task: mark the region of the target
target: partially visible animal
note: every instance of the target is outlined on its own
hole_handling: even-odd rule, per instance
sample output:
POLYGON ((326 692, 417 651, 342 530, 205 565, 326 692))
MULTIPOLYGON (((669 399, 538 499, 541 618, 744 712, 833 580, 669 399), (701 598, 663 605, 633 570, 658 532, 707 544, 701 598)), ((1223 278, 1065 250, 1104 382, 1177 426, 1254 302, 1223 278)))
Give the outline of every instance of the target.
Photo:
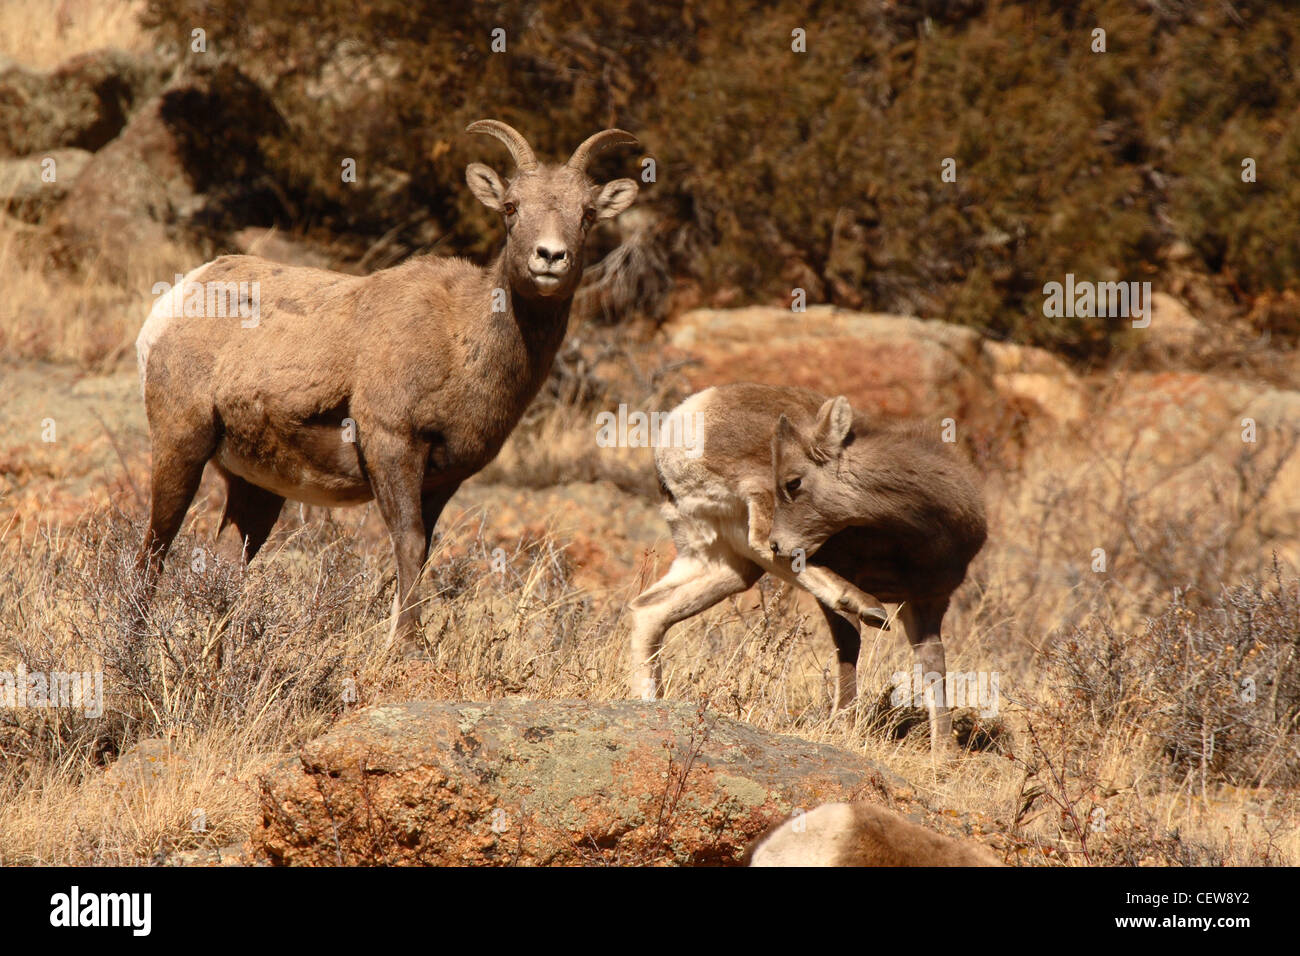
POLYGON ((496 120, 480 120, 466 131, 493 137, 508 147, 516 172, 508 181, 480 162, 467 165, 467 183, 478 200, 501 215, 506 234, 505 249, 484 268, 461 259, 423 256, 363 277, 283 264, 253 256, 223 256, 194 270, 157 301, 136 342, 153 455, 150 514, 136 565, 150 592, 209 461, 225 481, 227 495, 220 528, 236 528, 244 561, 252 560, 271 533, 285 499, 332 507, 376 500, 392 540, 397 569, 391 638, 414 639, 420 618, 417 585, 440 513, 461 483, 493 459, 548 375, 566 330, 571 304, 583 271, 583 249, 592 226, 627 209, 638 193, 636 181, 619 178, 599 187, 585 174, 589 159, 607 147, 637 143, 628 132, 610 128, 590 136, 563 165, 542 164, 520 132, 496 120), (213 316, 202 311, 213 289, 242 296, 213 316))
POLYGON ((823 804, 806 813, 801 813, 771 828, 754 841, 744 857, 745 865, 759 867, 809 866, 814 867, 939 867, 1004 866, 991 851, 976 843, 959 841, 909 821, 895 813, 867 802, 823 804))
MULTIPOLYGON (((862 623, 880 628, 888 619, 880 601, 902 603, 899 615, 924 673, 946 673, 939 626, 948 602, 985 539, 984 505, 970 469, 939 441, 911 428, 877 424, 853 415, 848 403, 799 388, 742 383, 706 389, 688 398, 670 414, 695 423, 694 448, 660 443, 654 456, 677 555, 666 574, 631 602, 631 696, 653 697, 662 691, 661 649, 668 628, 751 586, 767 571, 810 592, 819 600, 836 648, 839 668, 834 707, 839 711, 855 701, 862 623), (797 449, 813 493, 803 506, 833 495, 838 508, 833 523, 789 506, 797 449), (865 494, 835 493, 836 481, 867 489, 865 494), (774 469, 786 468, 780 502, 774 469), (780 534, 773 522, 785 505, 780 534)), ((936 754, 953 749, 950 713, 940 687, 929 696, 932 744, 936 754)))

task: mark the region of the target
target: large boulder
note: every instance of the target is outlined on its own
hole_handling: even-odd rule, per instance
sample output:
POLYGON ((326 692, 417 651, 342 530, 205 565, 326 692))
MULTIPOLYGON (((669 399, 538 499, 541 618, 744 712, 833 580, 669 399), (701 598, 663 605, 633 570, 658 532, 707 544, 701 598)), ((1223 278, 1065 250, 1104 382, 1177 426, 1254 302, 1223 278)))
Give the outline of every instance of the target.
POLYGON ((1082 417, 1087 389, 1070 369, 1043 350, 989 341, 974 330, 943 321, 882 314, 861 313, 818 304, 799 314, 783 308, 696 309, 685 313, 665 325, 668 357, 686 361, 683 373, 692 389, 740 381, 807 387, 825 394, 844 394, 856 408, 891 418, 913 418, 937 423, 952 418, 958 439, 979 460, 993 465, 1014 466, 1032 436, 1074 425, 1082 417))
POLYGON ((33 70, 11 62, 0 64, 0 156, 21 156, 63 147, 96 151, 117 136, 134 110, 162 87, 166 68, 153 59, 134 56, 119 50, 107 49, 76 56, 50 71, 33 70))
POLYGON ((265 93, 237 69, 225 64, 203 64, 189 69, 138 111, 118 138, 98 152, 75 182, 53 221, 67 257, 77 260, 93 256, 111 270, 122 271, 127 255, 171 241, 191 242, 210 252, 215 242, 225 244, 234 230, 250 224, 271 225, 281 210, 280 191, 267 172, 262 150, 263 138, 282 132, 285 123, 265 93))
POLYGON ((681 315, 666 327, 669 347, 691 356, 695 362, 686 372, 694 388, 739 381, 753 381, 804 387, 829 394, 844 394, 855 407, 903 417, 960 416, 988 395, 990 384, 981 335, 970 329, 940 321, 850 311, 818 304, 799 314, 786 309, 760 306, 725 310, 699 309, 681 315))
POLYGON ((859 797, 886 804, 918 821, 964 836, 951 815, 931 814, 907 783, 856 754, 708 715, 683 702, 502 701, 480 704, 424 701, 370 707, 355 714, 263 779, 260 822, 251 838, 256 860, 281 865, 421 864, 440 865, 737 864, 756 835, 798 808, 859 797))

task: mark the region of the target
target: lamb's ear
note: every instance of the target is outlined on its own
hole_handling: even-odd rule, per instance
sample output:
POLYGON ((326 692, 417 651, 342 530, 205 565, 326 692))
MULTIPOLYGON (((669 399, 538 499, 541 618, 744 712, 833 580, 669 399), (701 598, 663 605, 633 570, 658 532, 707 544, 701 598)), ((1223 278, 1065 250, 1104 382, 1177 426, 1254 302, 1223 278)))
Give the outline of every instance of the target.
POLYGON ((813 443, 814 457, 826 462, 841 455, 851 433, 853 422, 853 412, 848 400, 842 395, 825 402, 819 411, 813 434, 813 443))
POLYGON ((790 448, 792 444, 799 441, 798 434, 786 416, 781 414, 771 440, 772 462, 774 471, 780 471, 782 457, 786 449, 790 448))
POLYGON ((472 193, 488 208, 494 211, 502 211, 506 190, 506 186, 494 170, 482 163, 470 163, 466 169, 466 181, 472 193))

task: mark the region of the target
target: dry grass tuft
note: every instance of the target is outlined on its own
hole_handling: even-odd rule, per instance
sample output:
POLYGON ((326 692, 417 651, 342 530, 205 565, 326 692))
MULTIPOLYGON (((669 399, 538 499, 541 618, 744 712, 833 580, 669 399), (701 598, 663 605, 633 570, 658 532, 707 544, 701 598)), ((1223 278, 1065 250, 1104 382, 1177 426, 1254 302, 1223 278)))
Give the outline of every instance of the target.
POLYGON ((51 69, 73 56, 100 48, 115 47, 130 50, 143 50, 149 46, 148 36, 139 25, 139 16, 145 5, 145 0, 8 0, 0 6, 0 53, 32 68, 51 69))

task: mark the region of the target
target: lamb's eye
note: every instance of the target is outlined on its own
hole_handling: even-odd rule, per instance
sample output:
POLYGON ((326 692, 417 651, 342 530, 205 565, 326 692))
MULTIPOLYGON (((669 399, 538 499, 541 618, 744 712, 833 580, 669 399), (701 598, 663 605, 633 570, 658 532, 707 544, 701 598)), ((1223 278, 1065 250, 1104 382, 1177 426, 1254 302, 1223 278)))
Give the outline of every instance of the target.
POLYGON ((596 220, 596 211, 592 208, 588 208, 584 210, 582 219, 584 224, 588 226, 592 225, 596 220))
POLYGON ((514 203, 510 202, 506 202, 503 206, 503 213, 507 216, 511 216, 516 215, 517 209, 514 203))
POLYGON ((786 482, 785 487, 787 494, 792 496, 799 490, 801 483, 801 478, 794 478, 786 482))

